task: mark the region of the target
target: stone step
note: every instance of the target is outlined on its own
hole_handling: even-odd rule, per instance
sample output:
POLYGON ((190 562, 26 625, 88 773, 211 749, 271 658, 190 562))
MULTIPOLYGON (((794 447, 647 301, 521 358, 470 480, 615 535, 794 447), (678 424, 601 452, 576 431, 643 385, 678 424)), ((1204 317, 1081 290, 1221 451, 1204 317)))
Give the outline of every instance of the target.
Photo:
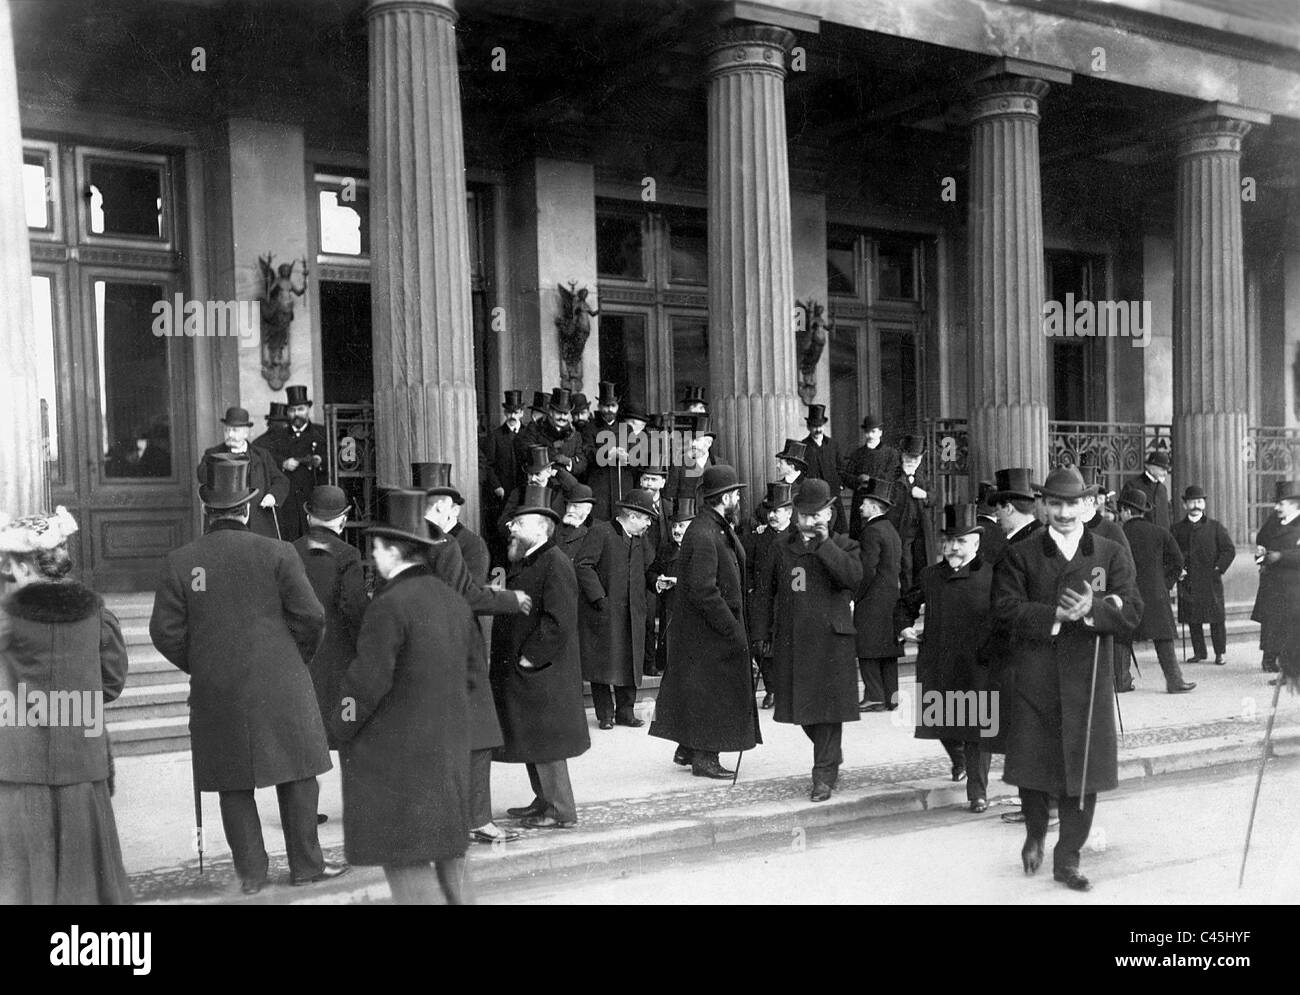
POLYGON ((142 684, 125 688, 121 695, 107 706, 108 723, 111 729, 125 722, 141 719, 188 717, 188 684, 142 684))
POLYGON ((117 756, 148 755, 189 750, 188 716, 134 719, 125 722, 109 724, 113 752, 117 756))

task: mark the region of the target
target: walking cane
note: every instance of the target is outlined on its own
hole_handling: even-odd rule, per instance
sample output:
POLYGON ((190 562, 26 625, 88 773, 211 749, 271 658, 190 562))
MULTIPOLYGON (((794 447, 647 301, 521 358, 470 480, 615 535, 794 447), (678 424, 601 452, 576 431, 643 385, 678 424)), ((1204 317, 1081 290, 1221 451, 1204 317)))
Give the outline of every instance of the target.
POLYGON ((278 514, 277 516, 275 505, 271 505, 270 508, 275 526, 277 538, 282 540, 282 536, 278 520, 278 514))
POLYGON ((1095 690, 1098 668, 1100 649, 1100 635, 1094 635, 1094 653, 1091 676, 1089 704, 1079 799, 1079 810, 1083 812, 1085 803, 1087 767, 1089 758, 1095 700, 1095 690))
POLYGON ((1114 689, 1114 697, 1117 714, 1119 729, 1121 740, 1121 745, 1123 745, 1124 731, 1124 727, 1122 717, 1122 710, 1120 705, 1119 692, 1118 688, 1114 686, 1114 681, 1112 680, 1112 686, 1114 689))
POLYGON ((1271 746, 1271 738, 1281 689, 1284 682, 1283 674, 1279 673, 1275 686, 1272 704, 1267 723, 1258 772, 1256 781, 1239 875, 1238 890, 1242 888, 1258 801, 1260 794, 1264 772, 1271 746))
POLYGON ((1186 623, 1180 623, 1180 633, 1182 637, 1182 644, 1183 660, 1187 661, 1186 638, 1186 623))
POLYGON ((192 758, 193 797, 195 821, 195 838, 199 859, 199 873, 204 874, 204 855, 203 822, 201 795, 197 781, 197 773, 194 767, 192 758))
POLYGON ((1137 662, 1135 651, 1131 643, 1130 644, 1130 658, 1138 677, 1141 678, 1142 676, 1140 669, 1137 662))

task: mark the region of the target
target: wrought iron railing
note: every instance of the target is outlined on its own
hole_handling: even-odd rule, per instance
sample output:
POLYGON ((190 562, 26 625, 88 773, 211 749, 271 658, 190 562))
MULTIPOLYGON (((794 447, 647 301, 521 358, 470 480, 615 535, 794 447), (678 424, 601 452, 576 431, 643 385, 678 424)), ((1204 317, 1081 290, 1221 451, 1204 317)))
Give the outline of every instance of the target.
POLYGON ((1158 451, 1170 453, 1172 442, 1172 428, 1169 424, 1144 423, 1067 422, 1053 420, 1049 425, 1049 467, 1073 466, 1098 468, 1106 480, 1109 490, 1118 491, 1124 480, 1142 472, 1148 454, 1158 451))
POLYGON ((1247 428, 1247 437, 1243 456, 1247 470, 1248 521, 1251 531, 1249 541, 1253 542, 1254 531, 1261 525, 1272 508, 1276 482, 1300 477, 1300 429, 1268 426, 1252 426, 1247 428))

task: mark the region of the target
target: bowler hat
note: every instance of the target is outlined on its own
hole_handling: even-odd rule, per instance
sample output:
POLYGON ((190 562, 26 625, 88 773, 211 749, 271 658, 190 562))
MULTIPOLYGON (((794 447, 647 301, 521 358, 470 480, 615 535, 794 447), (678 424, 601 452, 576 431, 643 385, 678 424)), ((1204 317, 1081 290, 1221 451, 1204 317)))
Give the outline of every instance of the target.
POLYGON ((565 493, 564 498, 566 504, 594 504, 594 494, 592 488, 585 484, 579 483, 574 485, 565 493))
POLYGON ((1300 480, 1284 480, 1275 482, 1275 486, 1274 503, 1286 500, 1300 500, 1300 480))
POLYGON ((572 411, 572 403, 571 394, 568 389, 561 387, 555 387, 546 403, 549 409, 562 413, 568 413, 572 411))
POLYGON ((1204 500, 1207 496, 1205 491, 1200 485, 1189 485, 1185 490, 1182 496, 1182 501, 1188 501, 1196 499, 1200 499, 1204 500))
POLYGON ((598 390, 597 405, 617 405, 620 399, 617 393, 614 382, 604 381, 600 381, 598 385, 598 390))
POLYGON ((287 405, 290 407, 301 405, 311 405, 312 403, 308 396, 308 388, 304 385, 291 385, 286 388, 287 405))
POLYGON ((835 502, 836 498, 827 482, 818 478, 810 478, 802 482, 797 496, 794 501, 794 511, 801 515, 813 515, 830 506, 835 502))
POLYGON ((529 407, 536 412, 545 412, 548 402, 549 395, 544 391, 535 391, 532 403, 529 407))
POLYGON ((638 403, 634 401, 629 401, 620 405, 619 414, 619 421, 624 422, 635 419, 648 423, 649 419, 647 414, 642 406, 638 403))
POLYGON ((980 527, 978 519, 978 509, 976 504, 947 504, 943 510, 943 524, 942 531, 944 536, 951 538, 959 537, 977 531, 980 527))
POLYGON ((892 497, 893 487, 891 482, 883 478, 875 477, 868 477, 859 482, 854 493, 854 503, 859 504, 864 498, 869 498, 887 508, 892 507, 892 497))
POLYGON ((253 423, 248 411, 242 407, 234 406, 228 408, 224 417, 220 420, 223 424, 233 427, 251 427, 253 423))
POLYGON ((271 402, 269 406, 269 413, 266 417, 267 423, 289 422, 290 418, 288 414, 288 405, 281 402, 271 402))
POLYGON ((861 425, 861 429, 865 431, 869 431, 883 428, 882 424, 876 416, 872 414, 867 414, 863 419, 861 425))
POLYGON ((508 518, 512 519, 527 514, 537 514, 548 518, 554 522, 558 522, 560 518, 551 506, 551 500, 552 490, 547 486, 529 484, 525 489, 524 495, 520 504, 509 512, 508 518))
POLYGON ((199 488, 200 501, 208 508, 220 510, 238 507, 256 498, 261 490, 249 487, 249 460, 247 456, 238 456, 227 453, 216 453, 207 458, 207 483, 199 488))
POLYGON ((1154 450, 1147 454, 1145 460, 1145 465, 1151 465, 1159 467, 1165 470, 1169 470, 1171 466, 1171 460, 1168 452, 1163 450, 1154 450))
POLYGON ((1151 507, 1148 495, 1145 490, 1130 483, 1124 486, 1119 498, 1119 504, 1130 508, 1141 514, 1146 514, 1151 507))
POLYGON ((724 464, 718 464, 704 468, 698 490, 700 499, 706 500, 728 491, 743 488, 747 485, 738 481, 737 474, 734 467, 724 464))
POLYGON ((426 500, 424 490, 391 489, 381 495, 378 523, 365 529, 365 535, 410 541, 429 546, 435 545, 437 540, 430 537, 424 518, 426 500))
POLYGON ((654 506, 653 495, 648 489, 635 489, 628 492, 622 500, 616 502, 616 507, 638 512, 645 514, 653 520, 657 520, 660 516, 654 506))
POLYGON ((681 497, 676 500, 673 514, 671 518, 671 522, 680 522, 692 520, 696 516, 695 507, 695 500, 691 497, 681 497))
POLYGON ((1091 490, 1085 483, 1077 468, 1070 466, 1053 468, 1040 489, 1044 497, 1071 501, 1080 499, 1091 494, 1091 490))
POLYGON ((902 437, 899 443, 899 452, 906 457, 917 457, 923 455, 925 447, 924 440, 914 435, 907 435, 902 437))
POLYGON ((571 400, 573 413, 577 413, 582 411, 589 410, 590 406, 589 400, 584 393, 579 392, 573 394, 571 400))
POLYGON ((311 492, 303 507, 308 514, 321 520, 328 521, 346 513, 350 510, 351 504, 342 488, 331 485, 317 485, 311 492))
POLYGON ((523 469, 524 474, 537 474, 557 464, 552 456, 550 449, 544 445, 533 445, 528 447, 528 462, 523 469))
POLYGON ((450 482, 451 463, 423 462, 421 463, 412 463, 413 484, 415 488, 424 490, 427 497, 432 497, 445 495, 453 498, 457 504, 464 504, 464 498, 450 482))
POLYGON ((828 420, 825 413, 826 409, 825 405, 817 404, 810 404, 808 407, 808 413, 806 419, 806 425, 811 428, 826 424, 828 420))
POLYGON ((668 474, 668 469, 661 464, 655 464, 638 469, 638 478, 648 475, 655 475, 667 478, 668 474))
POLYGON ((1031 469, 1022 467, 1014 467, 996 470, 994 488, 988 496, 990 503, 995 505, 1006 502, 1012 499, 1033 500, 1037 489, 1031 481, 1031 469))
POLYGON ((523 390, 504 390, 503 408, 507 410, 513 410, 522 409, 525 405, 523 398, 523 390))
POLYGON ((696 403, 707 404, 704 387, 698 386, 691 386, 685 388, 681 403, 685 405, 696 403))
POLYGON ((793 485, 784 481, 767 482, 767 493, 762 503, 769 511, 784 507, 791 507, 793 503, 793 485))
POLYGON ((806 453, 806 445, 793 439, 786 438, 783 450, 774 455, 777 459, 796 464, 805 469, 807 468, 806 453))

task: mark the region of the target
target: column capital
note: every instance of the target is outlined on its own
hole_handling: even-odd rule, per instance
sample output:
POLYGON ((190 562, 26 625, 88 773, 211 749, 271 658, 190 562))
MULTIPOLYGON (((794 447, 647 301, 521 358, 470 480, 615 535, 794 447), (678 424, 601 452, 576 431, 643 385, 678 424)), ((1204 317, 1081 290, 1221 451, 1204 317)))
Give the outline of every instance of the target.
POLYGON ((1006 74, 979 79, 971 84, 972 98, 968 106, 968 122, 973 123, 983 118, 996 117, 1029 117, 1037 120, 1039 116, 1039 103, 1049 91, 1051 85, 1042 79, 1006 74))
POLYGON ((784 28, 770 25, 739 23, 733 23, 721 27, 708 47, 708 71, 711 78, 739 71, 766 71, 785 78, 785 53, 795 44, 796 36, 784 28))
POLYGON ((367 20, 381 15, 405 11, 440 16, 454 23, 459 19, 454 0, 370 0, 365 13, 367 20))
POLYGON ((1212 154, 1240 154, 1242 140, 1255 124, 1268 125, 1271 121, 1271 115, 1220 103, 1208 105, 1175 123, 1172 132, 1177 148, 1178 157, 1212 154))

